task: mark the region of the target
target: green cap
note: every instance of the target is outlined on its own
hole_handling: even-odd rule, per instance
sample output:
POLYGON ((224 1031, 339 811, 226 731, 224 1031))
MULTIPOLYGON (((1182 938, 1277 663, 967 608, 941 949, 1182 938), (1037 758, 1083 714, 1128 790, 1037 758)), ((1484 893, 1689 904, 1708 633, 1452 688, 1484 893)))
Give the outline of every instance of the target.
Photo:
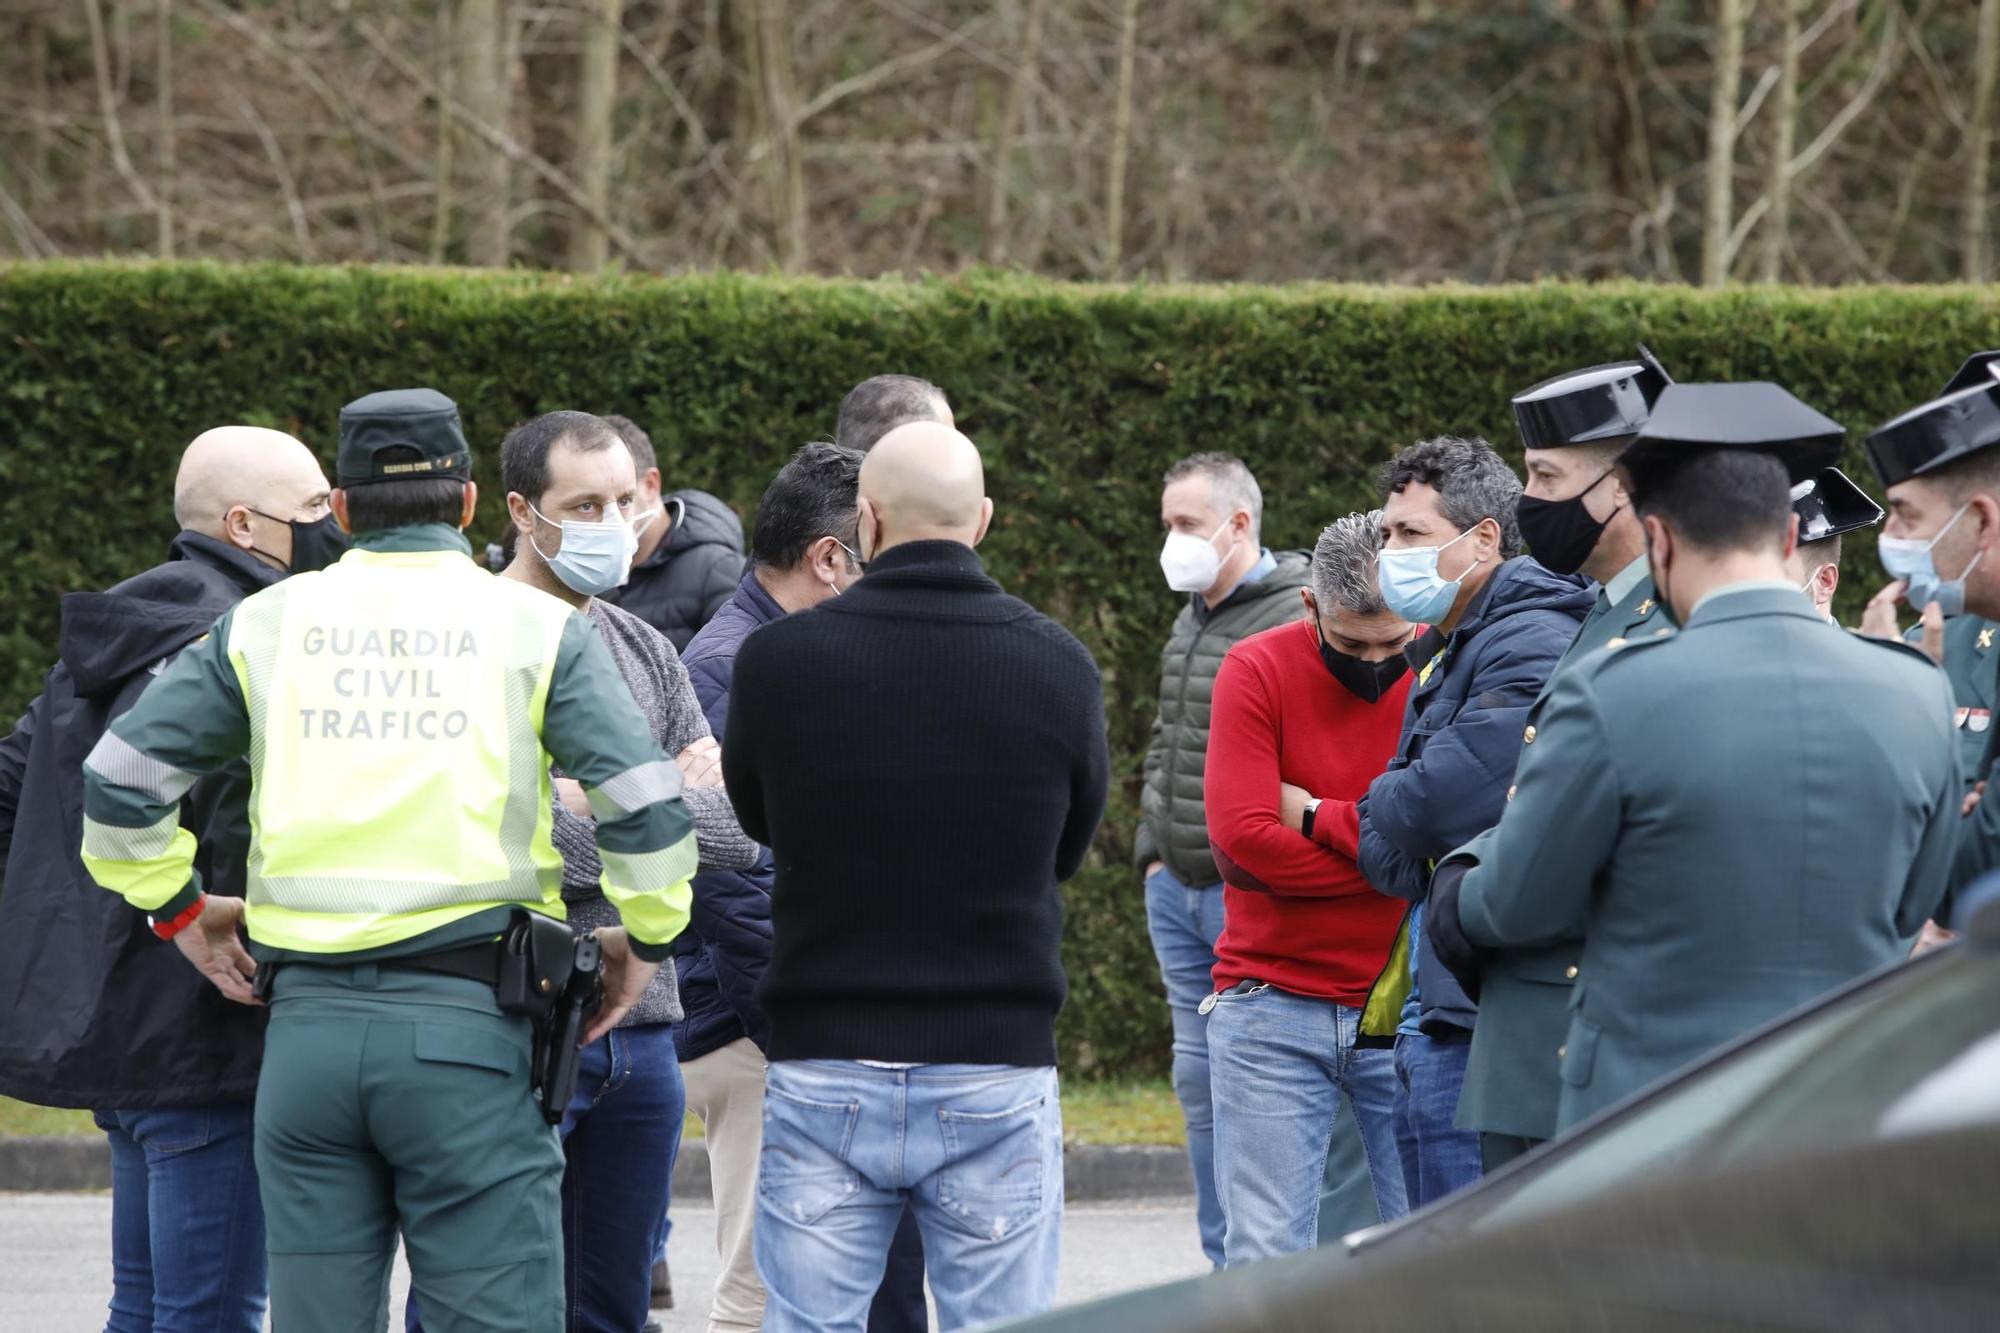
POLYGON ((376 392, 351 401, 340 412, 336 472, 338 485, 344 488, 386 481, 438 478, 471 479, 471 456, 455 402, 429 387, 376 392))

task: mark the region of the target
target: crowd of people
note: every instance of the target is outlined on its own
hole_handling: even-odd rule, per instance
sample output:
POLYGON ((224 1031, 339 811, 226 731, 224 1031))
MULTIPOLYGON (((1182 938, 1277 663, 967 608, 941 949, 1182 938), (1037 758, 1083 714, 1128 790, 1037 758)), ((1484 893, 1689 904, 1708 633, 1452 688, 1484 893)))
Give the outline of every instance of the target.
MULTIPOLYGON (((111 1330, 379 1328, 399 1238, 413 1278, 405 1326, 637 1331, 670 1298, 669 1186, 687 1112, 703 1122, 714 1184, 712 1330, 946 1329, 1003 1321, 1054 1303, 1064 1199, 1055 1022, 1065 986, 1060 887, 1091 850, 1106 801, 1110 764, 1096 663, 1070 632, 1008 594, 977 554, 993 516, 982 459, 935 385, 885 374, 859 384, 839 407, 832 440, 800 448, 763 493, 744 549, 728 505, 663 485, 659 459, 639 426, 622 417, 555 411, 516 426, 499 444, 508 539, 476 562, 471 448, 452 400, 427 388, 372 393, 341 412, 335 479, 298 439, 226 425, 183 454, 168 561, 103 592, 65 595, 60 657, 1 750, 0 1094, 95 1112, 115 1165, 111 1330), (553 995, 602 954, 571 1092, 553 995)), ((1265 546, 1263 497, 1251 469, 1230 454, 1197 453, 1162 479, 1160 569, 1185 599, 1163 650, 1135 853, 1171 1021, 1202 1250, 1218 1268, 1314 1246, 1318 1238, 1404 1215, 1476 1180, 1781 1011, 1945 937, 1955 887, 2000 862, 2000 803, 1983 801, 2000 616, 2000 352, 1975 356, 1937 399, 1871 435, 1867 452, 1889 500, 1880 543, 1887 584, 1857 634, 1831 623, 1844 536, 1886 512, 1837 467, 1843 432, 1773 384, 1677 384, 1643 348, 1638 358, 1558 375, 1513 399, 1527 482, 1484 440, 1443 436, 1390 457, 1376 508, 1333 518, 1309 553, 1265 546)))

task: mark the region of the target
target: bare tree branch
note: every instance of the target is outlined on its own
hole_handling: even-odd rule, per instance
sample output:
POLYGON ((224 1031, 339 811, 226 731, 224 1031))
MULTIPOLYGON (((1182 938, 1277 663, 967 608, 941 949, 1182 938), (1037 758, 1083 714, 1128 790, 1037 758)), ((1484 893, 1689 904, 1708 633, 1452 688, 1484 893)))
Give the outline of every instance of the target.
POLYGON ((1967 282, 1983 282, 1987 275, 1987 189, 1989 177, 1996 76, 1996 67, 2000 67, 2000 0, 1982 0, 1978 21, 1975 63, 1975 89, 1968 146, 1969 162, 1964 192, 1960 242, 1962 279, 1967 282))
POLYGON ((105 136, 114 169, 144 209, 157 215, 160 205, 152 189, 135 168, 127 150, 115 102, 112 74, 101 0, 85 0, 98 100, 105 136))
POLYGON ((302 258, 309 260, 315 258, 315 249, 305 212, 299 197, 295 179, 280 145, 269 126, 248 97, 239 94, 238 102, 245 120, 251 125, 278 180, 294 236, 302 258))
POLYGON ((614 249, 637 264, 645 266, 644 248, 630 233, 601 213, 565 173, 528 149, 503 130, 476 120, 460 101, 444 95, 433 79, 391 45, 371 24, 363 20, 356 29, 379 54, 406 79, 444 106, 456 121, 481 140, 505 155, 509 161, 529 168, 589 220, 603 228, 614 249))
POLYGON ((1124 0, 1121 11, 1113 130, 1107 166, 1105 232, 1102 272, 1106 278, 1116 277, 1122 258, 1122 250, 1125 179, 1131 130, 1132 98, 1138 11, 1138 0, 1124 0))

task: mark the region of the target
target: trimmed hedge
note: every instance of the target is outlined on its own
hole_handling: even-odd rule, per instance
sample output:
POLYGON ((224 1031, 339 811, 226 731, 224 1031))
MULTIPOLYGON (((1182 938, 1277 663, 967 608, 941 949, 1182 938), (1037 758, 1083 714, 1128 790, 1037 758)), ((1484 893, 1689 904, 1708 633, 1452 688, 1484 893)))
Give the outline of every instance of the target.
MULTIPOLYGON (((1694 291, 1636 285, 1429 289, 1081 287, 990 273, 937 281, 835 281, 734 276, 592 279, 447 271, 58 263, 0 268, 0 524, 10 551, 0 601, 0 707, 24 705, 55 655, 60 592, 102 586, 153 563, 172 531, 171 482, 181 446, 202 428, 236 420, 298 433, 330 462, 338 406, 369 389, 429 383, 461 403, 486 491, 474 536, 493 537, 502 523, 494 445, 512 422, 558 406, 627 413, 652 431, 672 485, 710 488, 748 515, 767 480, 799 443, 828 434, 840 395, 866 374, 902 369, 939 382, 985 454, 998 516, 983 553, 1000 580, 1077 631, 1103 666, 1117 785, 1095 863, 1070 887, 1064 1058, 1073 1074, 1159 1075, 1168 1066, 1168 1026, 1130 855, 1141 756, 1154 706, 1158 650, 1176 606, 1156 568, 1159 474, 1180 454, 1218 447, 1244 456, 1264 485, 1270 545, 1308 546, 1322 523, 1374 500, 1373 475, 1393 449, 1427 434, 1476 431, 1517 455, 1507 402, 1511 392, 1561 370, 1624 356, 1643 337, 1681 379, 1772 378, 1858 431, 1934 394, 1968 351, 2000 344, 2000 301, 1992 288, 1694 291)), ((1848 548, 1841 608, 1851 621, 1880 581, 1868 539, 1848 548)), ((1874 488, 1854 445, 1849 470, 1874 488)))

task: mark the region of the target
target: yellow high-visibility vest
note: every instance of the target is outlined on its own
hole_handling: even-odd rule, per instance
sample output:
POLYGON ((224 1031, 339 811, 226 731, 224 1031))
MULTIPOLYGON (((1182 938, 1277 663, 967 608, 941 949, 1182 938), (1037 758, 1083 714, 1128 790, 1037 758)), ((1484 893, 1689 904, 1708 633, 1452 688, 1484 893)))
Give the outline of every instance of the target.
POLYGON ((240 604, 231 622, 225 650, 248 708, 253 785, 246 924, 254 941, 279 948, 333 954, 393 944, 495 906, 519 903, 561 919, 561 861, 551 842, 549 760, 539 736, 569 605, 521 584, 494 577, 455 551, 352 551, 325 571, 294 576, 240 604))

